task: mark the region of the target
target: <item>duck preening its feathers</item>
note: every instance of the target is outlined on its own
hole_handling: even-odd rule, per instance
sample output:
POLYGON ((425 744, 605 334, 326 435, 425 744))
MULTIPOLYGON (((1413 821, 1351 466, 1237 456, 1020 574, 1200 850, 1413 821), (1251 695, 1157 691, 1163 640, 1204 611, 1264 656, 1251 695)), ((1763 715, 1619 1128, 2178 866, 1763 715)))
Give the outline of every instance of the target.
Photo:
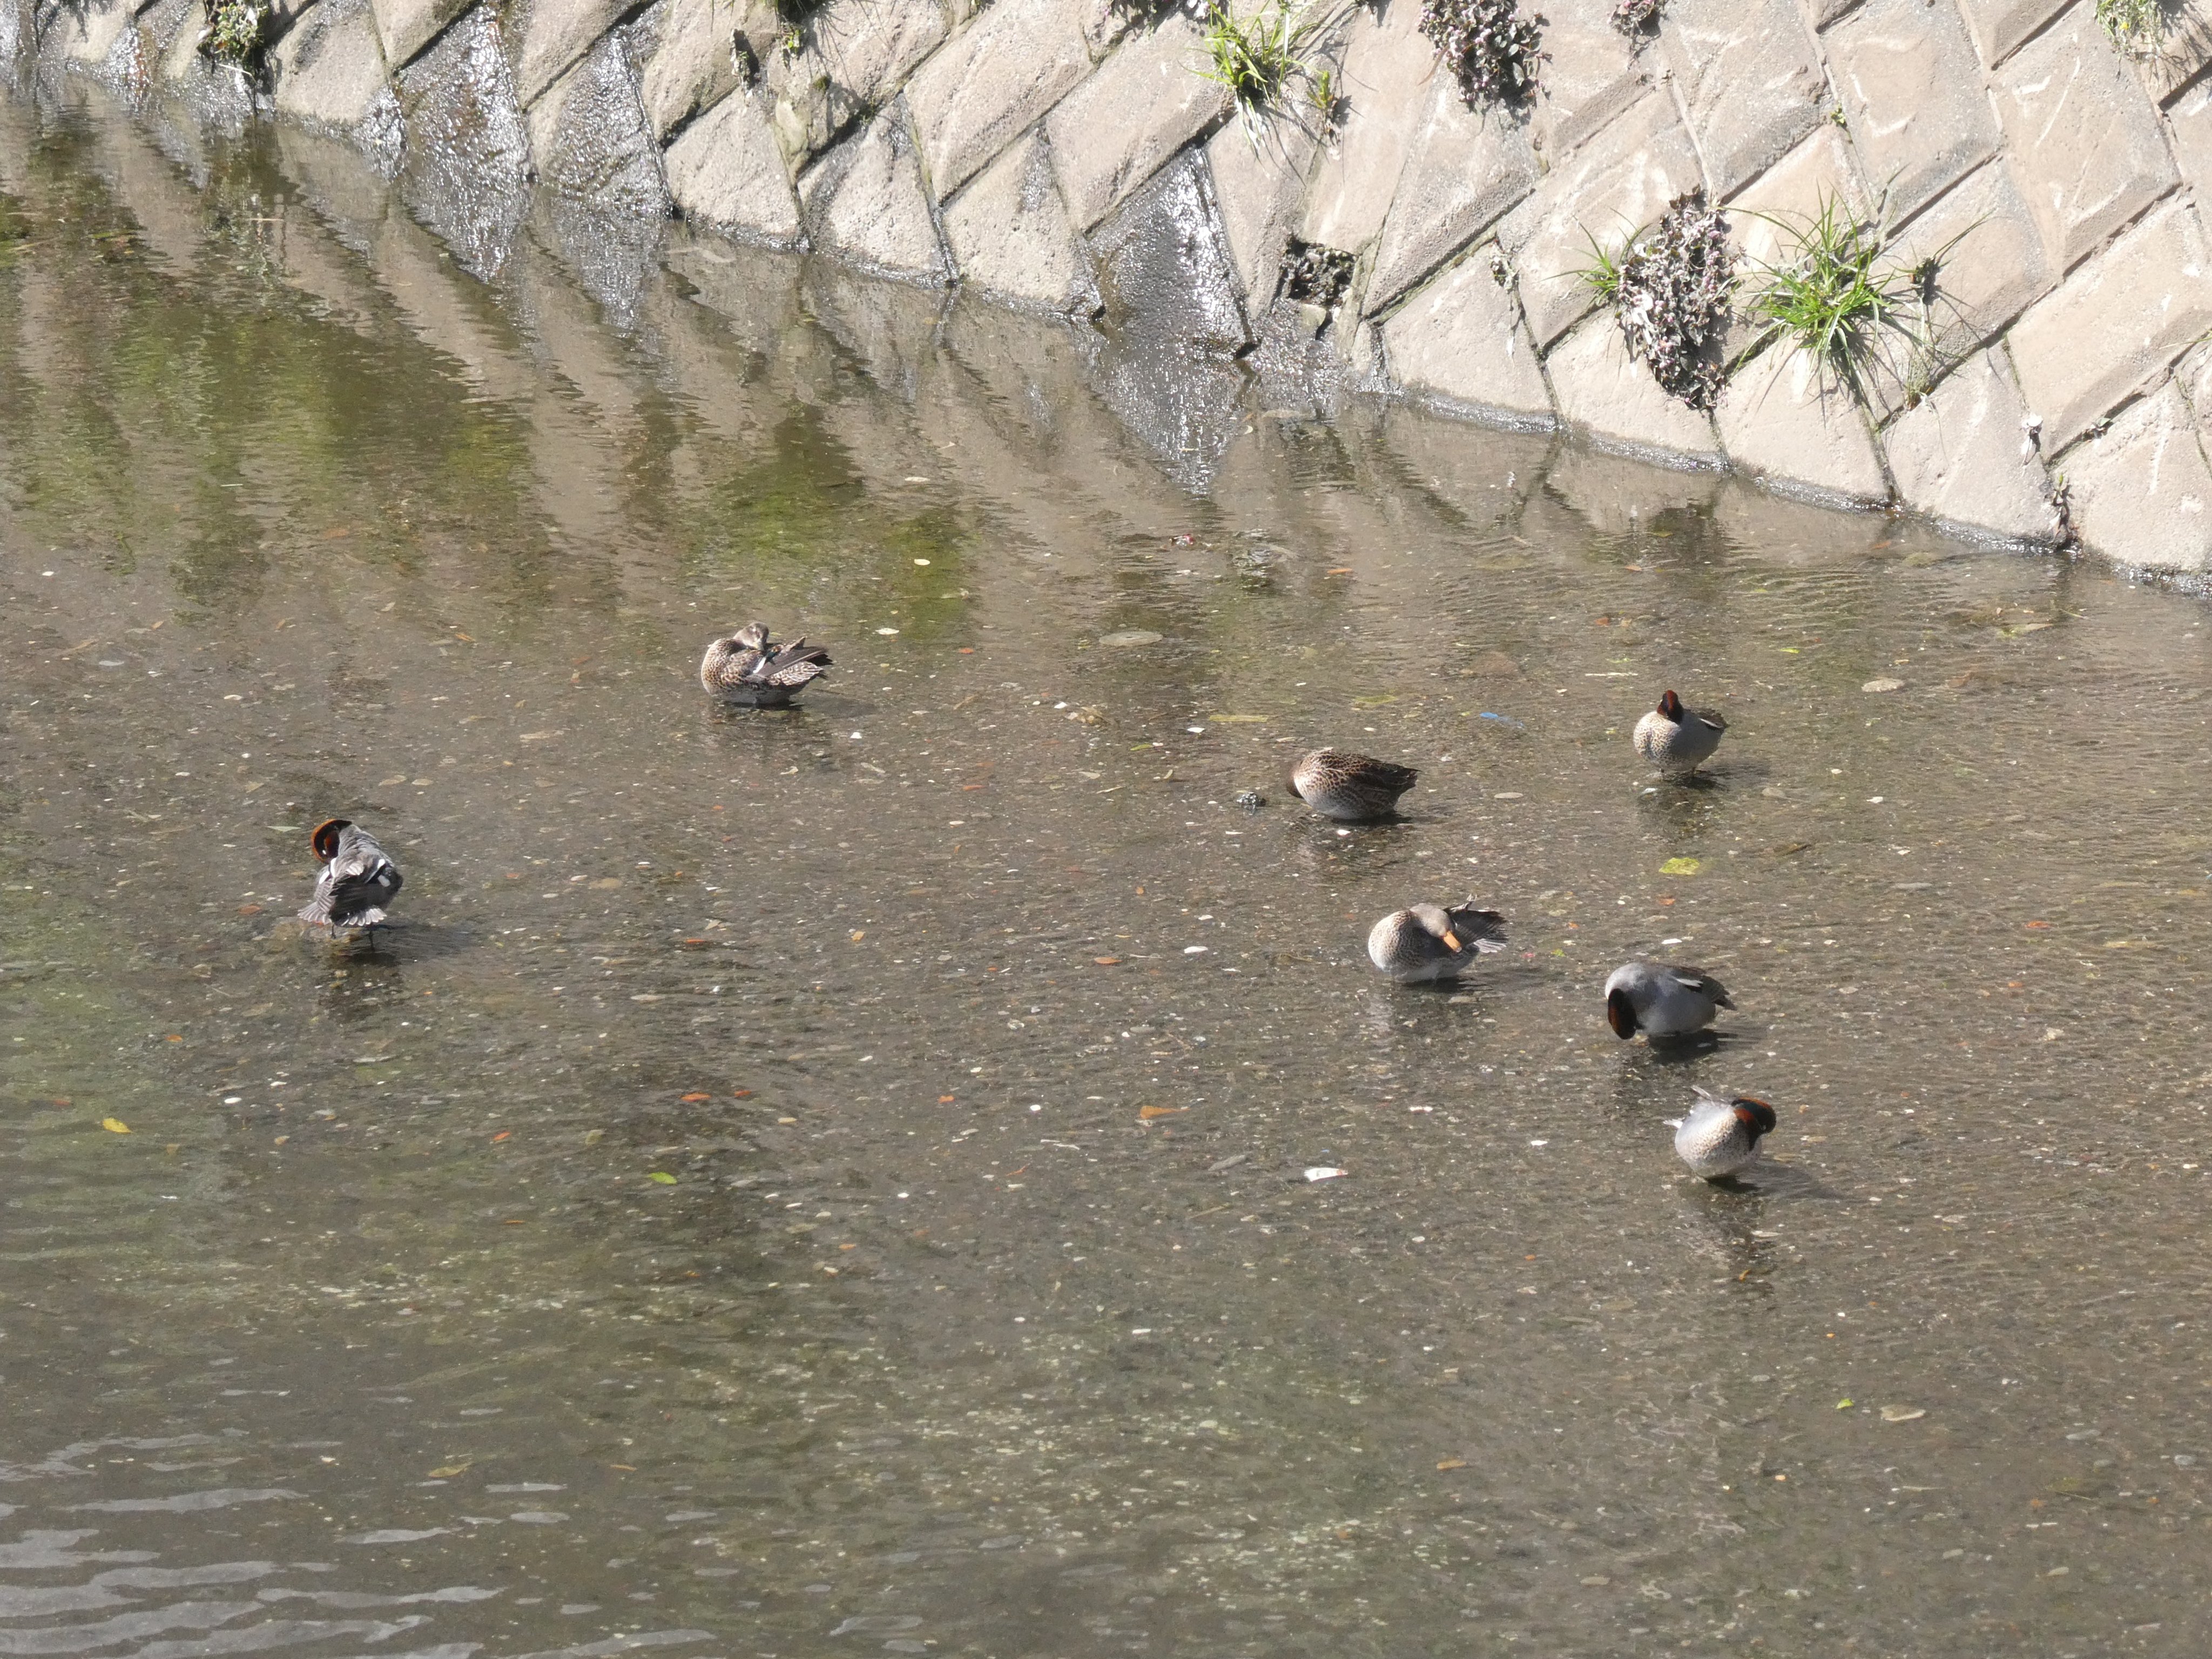
POLYGON ((797 693, 833 663, 825 648, 809 645, 802 636, 779 647, 764 623, 750 622, 730 636, 711 641, 700 665, 700 679, 704 688, 726 702, 742 706, 769 708, 787 706, 797 693))
POLYGON ((373 928, 386 921, 386 909, 403 884, 402 875, 373 836, 347 820, 333 818, 313 830, 310 844, 320 866, 312 901, 296 914, 302 921, 328 929, 373 928))
POLYGON ((1496 911, 1479 908, 1471 898, 1457 908, 1421 903, 1395 911, 1375 924, 1368 938, 1368 954, 1375 967, 1401 984, 1453 979, 1480 956, 1504 951, 1504 918, 1496 911))
POLYGON ((1384 818, 1394 814, 1398 798, 1415 786, 1419 775, 1415 769, 1347 751, 1325 748, 1308 753, 1298 761, 1291 775, 1291 788, 1316 811, 1332 819, 1353 822, 1384 818))
POLYGON ((1770 1103, 1725 1091, 1717 1094, 1693 1085, 1697 1103, 1678 1127, 1674 1144, 1678 1155, 1692 1173, 1708 1180, 1731 1175, 1751 1164, 1759 1157, 1759 1139, 1775 1130, 1777 1116, 1770 1103))
POLYGON ((1722 983, 1699 969, 1641 960, 1622 965, 1608 977, 1605 988, 1607 1023, 1617 1036, 1626 1041, 1641 1031, 1655 1040, 1689 1035, 1713 1023, 1720 1008, 1735 1006, 1722 983))

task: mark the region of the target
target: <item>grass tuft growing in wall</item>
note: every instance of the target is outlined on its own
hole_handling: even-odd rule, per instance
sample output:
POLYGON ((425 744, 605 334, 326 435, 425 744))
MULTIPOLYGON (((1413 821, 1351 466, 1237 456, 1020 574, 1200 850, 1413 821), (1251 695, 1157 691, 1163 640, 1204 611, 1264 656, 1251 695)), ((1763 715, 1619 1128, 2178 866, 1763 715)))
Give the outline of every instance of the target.
POLYGON ((1458 81, 1468 104, 1516 106, 1533 96, 1538 82, 1544 15, 1522 11, 1519 0, 1423 0, 1420 27, 1458 81))
POLYGON ((2116 43, 2144 50, 2156 44, 2162 32, 2162 0, 2096 0, 2094 15, 2116 43))
POLYGON ((1618 0, 1612 12, 1613 25, 1622 33, 1632 35, 1650 33, 1656 29, 1660 15, 1662 0, 1618 0))
POLYGON ((1229 88, 1249 131, 1291 107, 1292 83, 1304 82, 1308 102, 1327 122, 1338 101, 1330 70, 1317 61, 1321 40, 1336 20, 1334 12, 1294 7, 1285 0, 1239 18, 1226 0, 1212 0, 1203 15, 1203 40, 1207 58, 1199 74, 1229 88))
POLYGON ((1745 359, 1776 344, 1805 351, 1816 359, 1825 377, 1871 404, 1869 378, 1884 370, 1905 387, 1908 403, 1917 401, 1939 367, 1935 313, 1944 300, 1940 283, 1942 267, 1978 222, 1930 256, 1907 266, 1892 256, 1886 201, 1871 218, 1859 216, 1834 196, 1824 196, 1814 215, 1758 215, 1777 228, 1784 242, 1776 259, 1756 265, 1747 318, 1757 331, 1745 359))
POLYGON ((251 71, 258 66, 262 49, 268 9, 260 0, 209 0, 206 26, 200 40, 201 50, 216 61, 251 71))

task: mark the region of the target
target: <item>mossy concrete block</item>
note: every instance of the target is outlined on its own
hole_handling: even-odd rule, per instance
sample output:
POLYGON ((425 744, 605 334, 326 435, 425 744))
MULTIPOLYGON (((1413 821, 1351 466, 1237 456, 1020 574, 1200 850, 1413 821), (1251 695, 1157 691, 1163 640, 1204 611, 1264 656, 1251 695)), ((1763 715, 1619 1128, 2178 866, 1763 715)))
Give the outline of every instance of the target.
POLYGON ((1959 15, 1949 3, 1929 4, 1924 0, 1872 0, 1837 24, 1824 38, 1843 112, 1869 177, 1886 182, 1893 217, 1908 216, 1997 149, 2002 135, 1983 88, 1979 64, 1959 15))
POLYGON ((1261 312, 1273 297, 1316 142, 1313 124, 1274 120, 1256 131, 1234 119, 1220 127, 1206 143, 1205 153, 1231 264, 1249 312, 1261 312))
POLYGON ((2178 386, 2170 382, 2157 393, 2131 406, 2101 435, 2073 449, 2059 462, 2069 485, 2072 520, 2083 543, 2092 550, 2127 565, 2176 573, 2198 573, 2212 567, 2212 469, 2206 461, 2195 422, 2178 386))
POLYGON ((2066 270, 2179 181, 2151 100, 2118 59, 2112 41, 2086 4, 2022 48, 1994 77, 1996 103, 2009 143, 2009 155, 2048 248, 2066 270))
POLYGON ((2043 422, 2045 449, 2054 451, 2069 443, 2121 401, 2154 382, 2179 355, 2212 325, 2212 270, 2209 270, 2204 238, 2193 207, 2176 200, 2162 206, 2026 313, 2009 333, 2008 343, 2024 396, 2043 422))
POLYGON ((1450 81, 1439 68, 1434 47, 1419 33, 1419 4, 1402 0, 1381 10, 1359 9, 1347 32, 1340 83, 1353 91, 1341 132, 1324 152, 1310 185, 1297 235, 1305 242, 1356 253, 1364 250, 1382 228, 1414 139, 1429 80, 1450 81))
POLYGON ((1552 350, 1545 361, 1561 416, 1569 426, 1603 447, 1642 456, 1712 465, 1722 459, 1711 419, 1665 392, 1644 363, 1631 356, 1615 315, 1608 309, 1589 317, 1552 350))
POLYGON ((396 70, 406 65, 466 9, 471 0, 370 0, 386 61, 396 70))
POLYGON ((672 0, 659 21, 658 40, 645 59, 640 78, 640 101, 656 141, 665 142, 671 132, 739 87, 744 81, 735 43, 742 32, 753 52, 773 48, 773 38, 754 44, 750 23, 773 15, 765 3, 748 9, 732 5, 730 0, 672 0))
POLYGON ((1089 308, 1097 297, 1085 250, 1060 198, 1045 138, 1033 131, 978 175, 943 210, 943 228, 962 284, 1018 305, 1064 313, 1089 308))
POLYGON ((267 58, 276 112, 342 129, 353 129, 369 120, 380 106, 397 111, 368 0, 322 0, 277 42, 267 58))
POLYGON ((1199 29, 1189 18, 1176 12, 1149 32, 1126 40, 1087 81, 1062 99, 1046 120, 1054 165, 1069 210, 1078 226, 1087 231, 1150 179, 1176 150, 1231 111, 1234 102, 1227 88, 1197 73, 1206 54, 1199 29))
POLYGON ((1947 525, 2015 540, 2049 540, 2052 531, 2048 478, 2039 447, 2024 423, 2027 410, 2000 355, 1978 351, 1960 366, 1916 406, 1900 416, 1883 434, 1885 451, 1899 500, 1907 507, 1947 525))
POLYGON ((1958 0, 1983 64, 1993 66, 2000 63, 2073 0, 1958 0))
MULTIPOLYGON (((1571 151, 1643 93, 1664 64, 1656 35, 1626 33, 1613 23, 1613 0, 1544 0, 1540 9, 1547 20, 1541 37, 1544 54, 1532 108, 1525 112, 1532 147, 1548 158, 1571 151)), ((1437 81, 1446 83, 1451 77, 1439 71, 1437 81)))
POLYGON ((1091 62, 1079 15, 1060 0, 997 0, 928 58, 908 81, 905 89, 918 134, 927 184, 939 200, 949 197, 1091 72, 1091 62))
POLYGON ((1836 384, 1811 354, 1778 343, 1735 371, 1716 409, 1715 423, 1729 460, 1740 470, 1775 488, 1843 503, 1875 503, 1887 500, 1890 489, 1864 411, 1848 389, 1836 384))
POLYGON ((1820 119, 1827 87, 1814 45, 1793 0, 1671 0, 1662 13, 1662 36, 1668 59, 1704 162, 1706 182, 1714 197, 1726 197, 1782 156, 1820 119))
POLYGON ((950 22, 940 0, 834 0, 805 24, 797 52, 780 50, 772 6, 757 3, 747 36, 761 54, 765 80, 776 102, 776 124, 797 166, 820 152, 863 114, 884 106, 917 64, 946 38, 950 22))
POLYGON ((104 63, 130 29, 137 9, 131 0, 84 0, 84 3, 56 7, 40 41, 45 53, 69 63, 96 65, 104 63))
POLYGON ((1452 78, 1439 73, 1433 79, 1380 237, 1364 299, 1364 308, 1373 310, 1386 305, 1485 229, 1532 191, 1537 183, 1538 166, 1526 121, 1509 111, 1470 109, 1452 78))
POLYGON ((664 153, 663 164, 671 196, 678 210, 690 218, 775 246, 792 246, 801 238, 798 204, 763 96, 755 90, 734 92, 688 125, 664 153))
POLYGON ((1534 193, 1505 217, 1499 232, 1517 267, 1520 296, 1531 331, 1540 346, 1547 347, 1589 308, 1593 296, 1575 273, 1589 264, 1592 237, 1616 250, 1662 214, 1669 203, 1701 183, 1701 166, 1688 133, 1663 88, 1648 94, 1548 173, 1534 193))
POLYGON ((876 272, 928 283, 943 283, 951 272, 923 181, 904 103, 895 102, 878 113, 860 132, 834 148, 797 181, 803 219, 811 244, 876 272))
POLYGON ((1381 326, 1386 360, 1392 376, 1407 391, 1459 408, 1492 415, 1523 427, 1548 428, 1555 423, 1554 410, 1537 354, 1526 331, 1511 290, 1493 273, 1487 250, 1480 249, 1433 277, 1381 326))

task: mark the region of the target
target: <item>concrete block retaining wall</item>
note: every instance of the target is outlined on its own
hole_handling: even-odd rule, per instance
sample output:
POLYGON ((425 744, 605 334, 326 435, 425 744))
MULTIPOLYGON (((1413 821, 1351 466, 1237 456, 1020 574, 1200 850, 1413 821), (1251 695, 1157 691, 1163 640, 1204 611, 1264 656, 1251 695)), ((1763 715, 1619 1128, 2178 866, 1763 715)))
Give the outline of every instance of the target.
POLYGON ((1894 505, 1969 532, 2027 544, 2079 540, 2125 564, 2179 573, 2211 569, 2212 280, 2198 188, 2212 177, 2212 3, 2187 0, 2153 50, 2123 52, 2094 20, 2094 0, 1666 0, 1656 33, 1630 37, 1611 25, 1613 0, 1547 0, 1540 91, 1522 110, 1472 109, 1420 31, 1418 0, 1386 0, 1341 12, 1322 49, 1342 97, 1325 130, 1311 110, 1250 126, 1204 67, 1201 27, 1187 13, 1103 0, 831 0, 793 33, 767 0, 282 0, 259 93, 197 53, 201 0, 0 0, 0 64, 86 71, 133 95, 191 82, 202 108, 260 109, 352 139, 469 270, 493 274, 532 178, 599 211, 648 221, 675 215, 745 241, 822 252, 892 280, 968 286, 1008 304, 1154 331, 1197 368, 1267 341, 1359 386, 1686 468, 1731 468, 1781 490, 1843 505, 1894 505), (1808 213, 1826 197, 1888 208, 1907 260, 1945 249, 1942 352, 1910 387, 1876 377, 1863 401, 1839 392, 1805 361, 1772 351, 1737 373, 1709 416, 1665 395, 1575 276, 1594 236, 1617 246, 1693 187, 1727 209, 1738 246, 1771 256, 1778 234, 1759 214, 1808 213), (1285 271, 1320 257, 1335 276, 1321 294, 1285 292, 1285 271))

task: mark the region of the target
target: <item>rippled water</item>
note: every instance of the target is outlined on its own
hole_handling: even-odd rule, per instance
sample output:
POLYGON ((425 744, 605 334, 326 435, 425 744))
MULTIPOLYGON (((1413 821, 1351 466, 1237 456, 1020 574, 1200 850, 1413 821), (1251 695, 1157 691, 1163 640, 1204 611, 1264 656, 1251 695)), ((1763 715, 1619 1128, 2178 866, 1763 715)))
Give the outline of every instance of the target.
POLYGON ((669 272, 576 261, 543 204, 484 289, 380 191, 301 137, 210 141, 21 102, 0 110, 0 1654, 2201 1654, 2208 1616, 2203 952, 2212 931, 2212 836, 2202 805, 2212 650, 2197 599, 1380 405, 1316 421, 1214 365, 1182 411, 1123 402, 1110 342, 720 246, 676 245, 669 272), (396 927, 370 951, 301 939, 308 825, 338 812, 372 826, 408 873, 396 927), (1596 989, 1615 961, 1658 949, 1713 969, 1741 1004, 1717 1048, 1670 1057, 1610 1038, 1596 989), (1454 991, 1394 989, 1364 963, 1366 926, 1401 902, 1472 894, 1507 913, 1513 945, 1454 991), (702 705, 692 668, 707 637, 753 614, 832 642, 839 665, 794 714, 732 716, 702 705), (1285 801, 1286 759, 1329 740, 1419 763, 1404 823, 1345 834, 1285 801), (1693 1080, 1769 1097, 1783 1125, 1741 1190, 1684 1180, 1668 1143, 1693 1080), (1646 790, 1626 734, 1668 684, 1732 720, 1710 788, 1646 790))

